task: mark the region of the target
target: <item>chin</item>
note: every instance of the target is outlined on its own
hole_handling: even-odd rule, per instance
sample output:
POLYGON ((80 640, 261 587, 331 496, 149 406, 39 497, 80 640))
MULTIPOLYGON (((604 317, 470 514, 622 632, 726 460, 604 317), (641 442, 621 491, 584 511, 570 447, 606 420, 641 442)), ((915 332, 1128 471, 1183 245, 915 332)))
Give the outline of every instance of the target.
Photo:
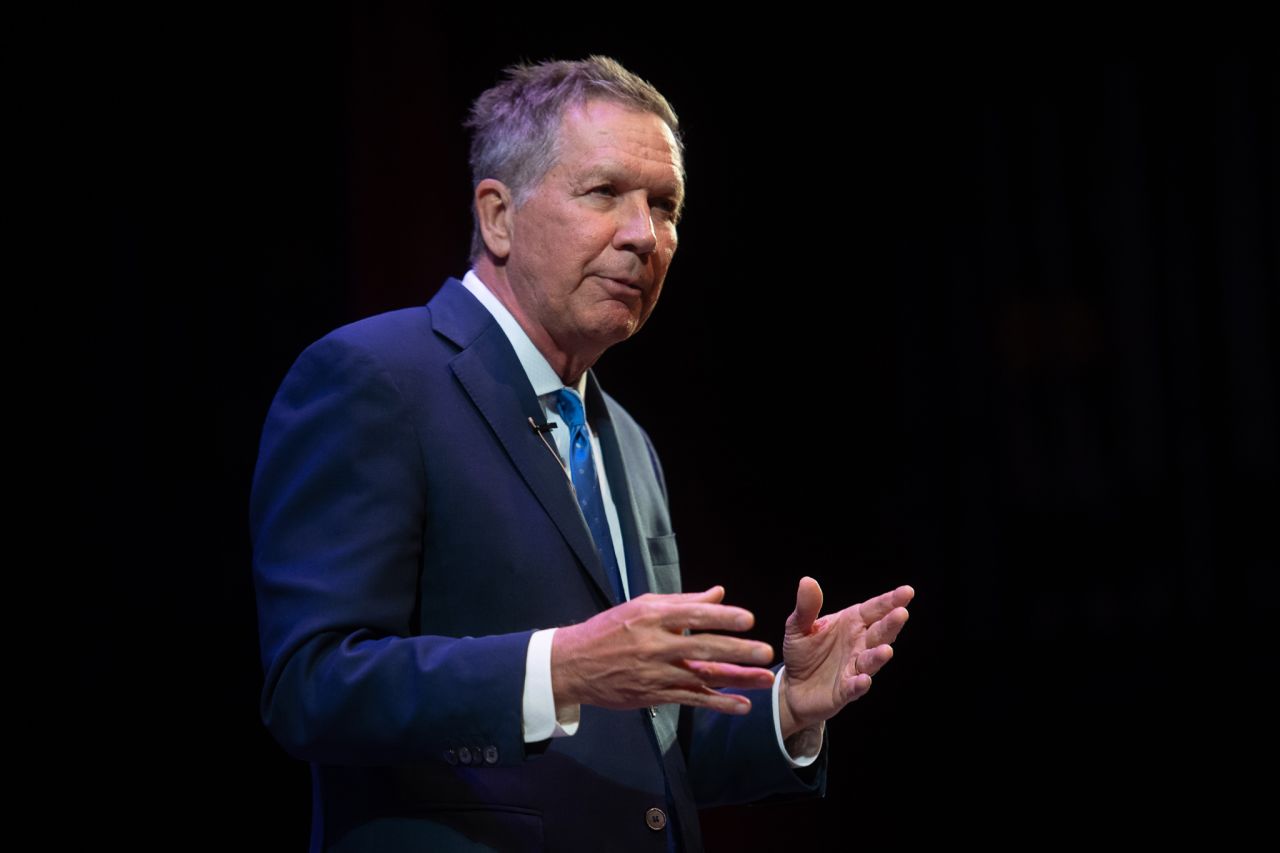
POLYGON ((624 317, 612 317, 598 324, 595 330, 595 336, 598 341, 607 345, 615 344, 631 337, 642 325, 641 321, 628 311, 624 317))
POLYGON ((607 348, 622 342, 631 337, 634 333, 634 326, 629 326, 625 328, 615 328, 607 330, 600 330, 595 336, 595 341, 604 348, 607 348))

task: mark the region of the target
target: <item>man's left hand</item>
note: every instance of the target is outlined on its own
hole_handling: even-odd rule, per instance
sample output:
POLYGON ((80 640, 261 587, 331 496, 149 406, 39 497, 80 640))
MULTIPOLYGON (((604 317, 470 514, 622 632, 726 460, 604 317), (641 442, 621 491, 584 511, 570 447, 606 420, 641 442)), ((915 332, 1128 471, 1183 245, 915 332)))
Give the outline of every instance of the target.
POLYGON ((783 645, 784 675, 779 690, 779 721, 784 739, 831 718, 846 705, 866 694, 871 685, 872 678, 893 656, 892 643, 909 617, 905 607, 915 595, 912 587, 906 585, 830 615, 818 618, 823 602, 822 591, 816 580, 806 576, 799 583, 795 610, 787 620, 783 645))

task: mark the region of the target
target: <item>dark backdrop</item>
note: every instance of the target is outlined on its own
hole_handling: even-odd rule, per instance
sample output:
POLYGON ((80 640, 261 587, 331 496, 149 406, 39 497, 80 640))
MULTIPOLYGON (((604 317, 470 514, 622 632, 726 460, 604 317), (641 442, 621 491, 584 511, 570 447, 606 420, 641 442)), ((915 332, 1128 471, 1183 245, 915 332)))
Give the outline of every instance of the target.
POLYGON ((648 429, 665 461, 687 589, 722 583, 776 645, 800 575, 813 574, 836 606, 909 582, 918 590, 910 622, 871 694, 832 722, 830 792, 825 801, 716 810, 704 816, 710 849, 781 849, 796 832, 838 834, 850 847, 929 833, 973 842, 1094 832, 1108 819, 1143 837, 1226 831, 1264 804, 1231 770, 1271 747, 1266 689, 1276 670, 1267 648, 1276 595, 1278 182, 1278 67, 1261 53, 1036 51, 763 20, 737 33, 663 34, 671 15, 551 28, 529 18, 460 18, 384 5, 378 9, 121 15, 89 23, 70 49, 77 135, 65 141, 85 169, 62 250, 88 268, 64 289, 74 357, 60 368, 70 395, 87 569, 75 581, 81 674, 68 727, 77 758, 57 769, 94 803, 91 814, 140 846, 228 848, 265 835, 265 849, 302 850, 309 822, 309 773, 275 745, 258 721, 259 668, 246 505, 261 423, 280 378, 305 345, 342 322, 427 300, 446 276, 464 273, 470 222, 463 114, 510 61, 607 53, 653 81, 673 102, 686 128, 689 205, 662 304, 644 330, 597 365, 603 383, 648 429))

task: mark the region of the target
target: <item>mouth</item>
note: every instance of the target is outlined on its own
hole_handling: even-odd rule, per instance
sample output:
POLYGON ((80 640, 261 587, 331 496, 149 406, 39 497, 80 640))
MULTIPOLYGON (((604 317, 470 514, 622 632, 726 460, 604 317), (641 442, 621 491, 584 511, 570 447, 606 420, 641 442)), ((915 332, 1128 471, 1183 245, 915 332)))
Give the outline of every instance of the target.
POLYGON ((645 292, 638 279, 597 275, 598 279, 605 283, 606 290, 624 295, 642 296, 645 292))

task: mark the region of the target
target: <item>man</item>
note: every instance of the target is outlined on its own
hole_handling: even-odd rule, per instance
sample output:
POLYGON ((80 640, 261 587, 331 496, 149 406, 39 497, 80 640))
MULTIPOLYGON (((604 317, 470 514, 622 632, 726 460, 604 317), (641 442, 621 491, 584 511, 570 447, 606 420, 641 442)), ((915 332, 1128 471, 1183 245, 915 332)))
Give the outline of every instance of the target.
POLYGON ((474 267, 462 282, 450 279, 426 307, 384 314, 340 329, 308 348, 286 377, 266 422, 251 504, 264 667, 263 721, 292 754, 313 763, 313 850, 698 850, 697 806, 777 796, 818 795, 825 785, 824 721, 865 693, 907 617, 908 586, 820 619, 821 592, 813 579, 802 578, 775 677, 770 646, 716 633, 750 628, 751 613, 722 603, 723 587, 683 594, 662 469, 648 437, 596 381, 590 367, 607 348, 637 332, 654 308, 674 252, 685 183, 676 117, 661 94, 610 59, 515 68, 473 107, 474 267))

